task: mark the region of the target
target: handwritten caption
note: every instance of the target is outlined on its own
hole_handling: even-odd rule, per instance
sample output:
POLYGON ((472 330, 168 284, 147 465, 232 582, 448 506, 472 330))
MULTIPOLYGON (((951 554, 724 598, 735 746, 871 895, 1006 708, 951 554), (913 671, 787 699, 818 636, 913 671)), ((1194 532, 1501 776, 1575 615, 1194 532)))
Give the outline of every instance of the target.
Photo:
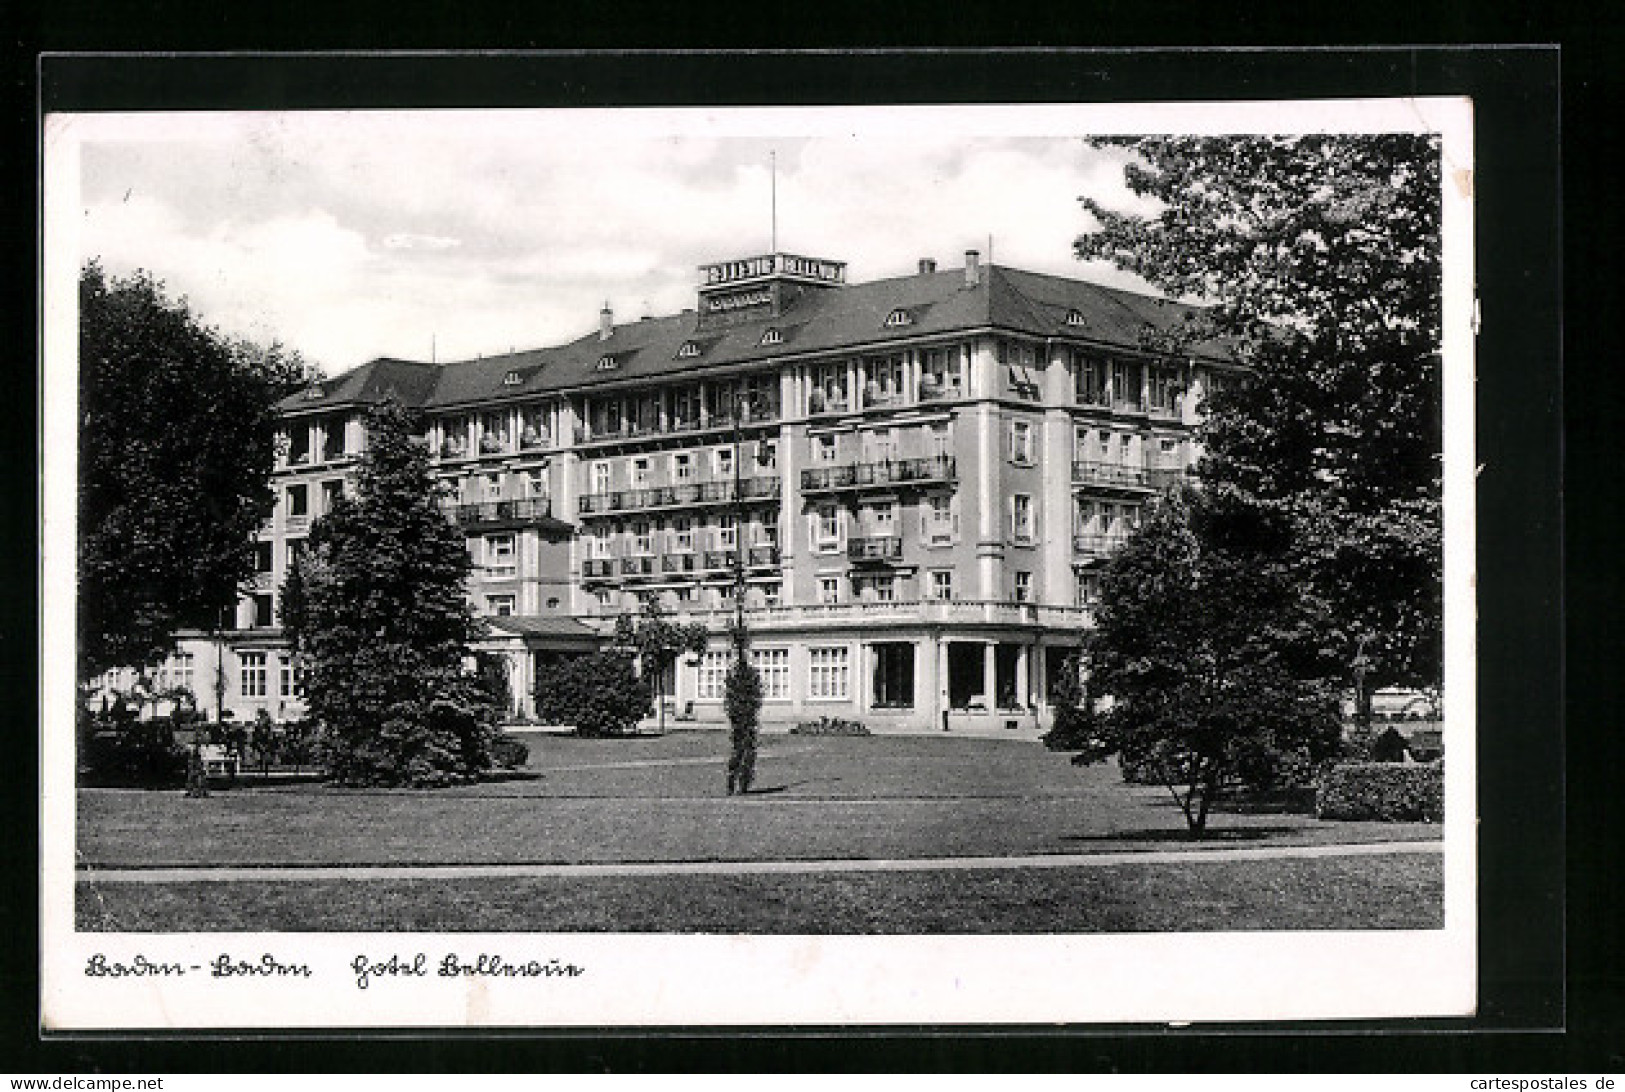
MULTIPOLYGON (((587 973, 584 967, 557 958, 517 960, 486 952, 470 958, 451 952, 432 962, 428 953, 420 952, 407 955, 391 954, 387 959, 357 955, 347 964, 356 988, 366 990, 377 979, 476 978, 577 978, 587 973)), ((204 976, 213 979, 242 978, 314 978, 313 970, 308 963, 287 961, 267 952, 252 960, 222 954, 209 962, 195 963, 155 959, 139 954, 124 960, 109 959, 104 953, 95 953, 88 958, 84 971, 85 977, 103 979, 204 976)))

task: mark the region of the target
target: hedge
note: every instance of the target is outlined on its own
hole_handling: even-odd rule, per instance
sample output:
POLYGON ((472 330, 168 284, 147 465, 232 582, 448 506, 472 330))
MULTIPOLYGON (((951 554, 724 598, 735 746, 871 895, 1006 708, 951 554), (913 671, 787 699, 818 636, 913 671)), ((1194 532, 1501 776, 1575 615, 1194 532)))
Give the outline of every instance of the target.
POLYGON ((1323 820, 1441 821, 1443 817, 1443 763, 1405 764, 1372 762, 1343 764, 1328 768, 1322 775, 1316 801, 1316 817, 1323 820))
POLYGON ((814 721, 800 722, 790 730, 790 734, 817 736, 868 736, 873 734, 862 722, 833 717, 825 715, 814 721))

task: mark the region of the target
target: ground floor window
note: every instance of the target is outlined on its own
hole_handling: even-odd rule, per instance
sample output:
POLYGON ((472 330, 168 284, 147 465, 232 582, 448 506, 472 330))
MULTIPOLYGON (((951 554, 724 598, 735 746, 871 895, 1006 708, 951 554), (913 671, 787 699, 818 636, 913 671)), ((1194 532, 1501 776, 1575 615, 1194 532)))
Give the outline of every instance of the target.
POLYGON ((790 699, 789 648, 762 648, 752 650, 752 660, 760 676, 764 701, 785 700, 790 699))
POLYGON ((1018 691, 1018 664, 1023 651, 1019 646, 1011 644, 998 644, 995 651, 995 692, 997 696, 997 708, 1001 710, 1016 710, 1026 705, 1026 696, 1018 691))
POLYGON ((699 665, 696 695, 698 700, 713 701, 721 701, 724 695, 724 688, 727 671, 732 659, 732 652, 725 650, 707 651, 702 657, 699 665))
POLYGON ((849 697, 849 649, 844 646, 814 647, 809 649, 809 675, 808 696, 813 699, 844 700, 849 697))
POLYGON ((873 705, 878 708, 914 708, 915 646, 906 642, 876 644, 871 646, 873 655, 873 705))
POLYGON ((294 696, 294 673, 291 658, 279 658, 279 696, 283 698, 290 698, 294 696))
POLYGON ((987 708, 987 699, 985 688, 984 660, 986 653, 986 645, 979 642, 951 642, 948 646, 948 683, 950 707, 957 709, 987 708))
POLYGON ((267 692, 267 657, 265 652, 243 652, 239 654, 240 672, 240 695, 245 698, 264 698, 267 692))

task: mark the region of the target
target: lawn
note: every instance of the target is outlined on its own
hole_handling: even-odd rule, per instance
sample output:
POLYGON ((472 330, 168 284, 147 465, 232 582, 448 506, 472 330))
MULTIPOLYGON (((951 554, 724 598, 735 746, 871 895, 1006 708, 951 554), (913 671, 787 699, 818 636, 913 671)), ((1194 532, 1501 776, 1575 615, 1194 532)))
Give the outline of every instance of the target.
MULTIPOLYGON (((1164 789, 1124 785, 1113 766, 1081 768, 1029 741, 893 736, 850 738, 765 737, 755 792, 741 798, 723 795, 726 736, 717 732, 685 732, 626 740, 592 740, 532 734, 530 760, 519 778, 430 792, 339 789, 317 784, 254 783, 192 801, 178 791, 82 790, 78 795, 79 864, 109 867, 222 864, 577 863, 648 861, 984 856, 1159 848, 1184 839, 1183 818, 1164 789)), ((1428 824, 1322 823, 1307 814, 1223 806, 1211 820, 1211 844, 1301 844, 1438 838, 1441 828, 1428 824)))
POLYGON ((415 881, 353 881, 79 885, 78 928, 84 931, 175 931, 632 932, 752 934, 1072 933, 1289 929, 1440 928, 1442 924, 1442 858, 1432 853, 1390 856, 1209 862, 1049 869, 940 872, 415 881))
MULTIPOLYGON (((532 734, 528 765, 511 777, 438 791, 346 790, 308 782, 248 780, 198 801, 175 791, 84 789, 78 793, 78 864, 106 869, 214 865, 523 864, 982 857, 1189 848, 1183 816, 1163 788, 1125 785, 1114 766, 1081 768, 1029 741, 930 736, 765 737, 755 790, 742 798, 724 795, 725 734, 700 731, 617 741, 532 734)), ((1442 923, 1441 856, 1428 853, 1311 859, 1221 860, 1055 868, 727 875, 542 877, 78 884, 80 929, 148 931, 590 931, 767 933, 1070 932, 1292 928, 1436 928, 1442 923)), ((1221 804, 1199 848, 1439 839, 1436 824, 1322 823, 1303 811, 1221 804)))

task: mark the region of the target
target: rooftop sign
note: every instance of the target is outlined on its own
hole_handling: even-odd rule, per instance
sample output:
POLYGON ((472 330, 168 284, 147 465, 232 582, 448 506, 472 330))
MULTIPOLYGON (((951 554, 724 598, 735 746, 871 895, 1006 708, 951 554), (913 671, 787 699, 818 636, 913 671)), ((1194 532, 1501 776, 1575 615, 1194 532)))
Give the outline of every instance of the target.
POLYGON ((782 253, 778 253, 699 266, 703 286, 712 287, 780 275, 829 284, 845 283, 845 263, 782 253))

